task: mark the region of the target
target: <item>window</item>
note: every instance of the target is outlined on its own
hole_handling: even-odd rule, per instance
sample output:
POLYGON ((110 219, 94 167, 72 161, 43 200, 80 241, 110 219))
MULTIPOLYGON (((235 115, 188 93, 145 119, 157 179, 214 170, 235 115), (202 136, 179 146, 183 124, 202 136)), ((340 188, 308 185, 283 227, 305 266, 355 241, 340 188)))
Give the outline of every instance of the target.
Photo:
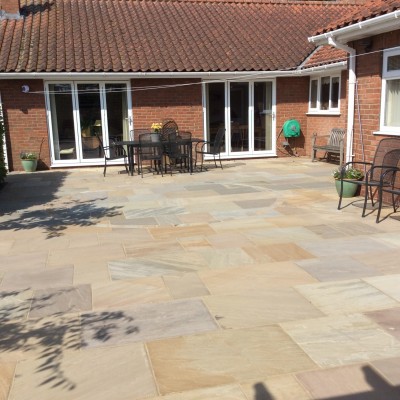
POLYGON ((383 65, 382 88, 381 113, 380 130, 386 132, 394 132, 399 133, 400 123, 400 115, 399 111, 400 107, 400 48, 396 48, 394 49, 386 50, 384 53, 383 65))
POLYGON ((315 78, 311 78, 310 83, 310 88, 309 111, 312 112, 339 112, 339 104, 340 82, 340 76, 323 76, 315 78))

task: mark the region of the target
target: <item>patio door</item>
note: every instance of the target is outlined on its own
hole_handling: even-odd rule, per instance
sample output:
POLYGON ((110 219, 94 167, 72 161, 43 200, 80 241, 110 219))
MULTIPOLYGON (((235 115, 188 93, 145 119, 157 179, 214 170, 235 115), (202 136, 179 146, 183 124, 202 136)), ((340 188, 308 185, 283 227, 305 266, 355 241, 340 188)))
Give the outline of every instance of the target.
POLYGON ((226 132, 224 155, 228 158, 276 155, 275 94, 275 80, 266 81, 250 81, 210 83, 205 84, 204 109, 207 140, 211 140, 220 126, 225 126, 226 132))
POLYGON ((52 152, 52 165, 63 164, 101 164, 104 158, 98 139, 99 136, 105 146, 117 140, 128 139, 132 124, 130 98, 127 83, 89 82, 91 83, 80 82, 76 83, 47 83, 48 118, 52 152))

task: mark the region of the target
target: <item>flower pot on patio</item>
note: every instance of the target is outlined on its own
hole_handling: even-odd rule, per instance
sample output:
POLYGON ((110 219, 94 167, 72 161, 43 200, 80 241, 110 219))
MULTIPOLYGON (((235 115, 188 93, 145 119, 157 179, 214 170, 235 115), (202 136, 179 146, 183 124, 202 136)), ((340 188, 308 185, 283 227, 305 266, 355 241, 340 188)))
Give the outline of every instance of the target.
POLYGON ((37 168, 37 160, 21 160, 22 165, 25 172, 35 172, 37 168))
MULTIPOLYGON (((354 197, 356 193, 359 186, 355 183, 344 181, 343 182, 343 192, 342 197, 345 198, 349 198, 354 197)), ((339 180, 335 180, 336 192, 337 190, 338 195, 340 195, 341 185, 341 181, 339 180)))
POLYGON ((335 180, 335 184, 336 190, 340 197, 341 185, 341 181, 343 178, 343 190, 342 197, 347 198, 354 197, 360 184, 352 183, 361 180, 364 176, 363 172, 353 167, 342 168, 337 169, 333 172, 333 176, 335 180))
POLYGON ((21 163, 25 172, 35 172, 37 167, 38 157, 36 153, 30 152, 22 152, 20 153, 21 163))

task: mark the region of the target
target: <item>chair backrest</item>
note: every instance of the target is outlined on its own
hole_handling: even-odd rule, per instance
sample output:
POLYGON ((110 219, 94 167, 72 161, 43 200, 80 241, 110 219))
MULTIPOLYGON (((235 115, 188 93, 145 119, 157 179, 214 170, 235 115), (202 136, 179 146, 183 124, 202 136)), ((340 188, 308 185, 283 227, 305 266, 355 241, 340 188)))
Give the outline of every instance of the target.
POLYGON ((159 133, 144 133, 139 135, 139 152, 142 159, 152 160, 161 158, 163 154, 162 147, 161 139, 159 133))
POLYGON ((168 140, 164 144, 166 152, 170 158, 180 158, 184 156, 189 156, 189 146, 191 146, 191 136, 192 136, 191 132, 186 131, 182 131, 178 133, 173 132, 168 135, 168 140))
POLYGON ((328 145, 331 146, 339 147, 340 146, 340 142, 344 140, 345 132, 345 130, 340 128, 332 128, 328 141, 328 145))
POLYGON ((167 119, 162 122, 161 133, 161 137, 164 141, 168 140, 168 136, 171 134, 176 133, 174 134, 178 133, 178 126, 176 122, 172 119, 167 119))
POLYGON ((115 159, 119 158, 124 157, 124 150, 122 146, 118 146, 115 144, 115 140, 113 138, 109 138, 110 145, 105 147, 101 138, 99 134, 96 133, 95 135, 97 138, 99 145, 101 149, 101 155, 102 157, 106 157, 108 159, 115 159))
POLYGON ((225 136, 225 129, 224 127, 220 127, 217 132, 213 142, 210 147, 210 151, 212 154, 216 154, 220 153, 221 149, 222 145, 223 147, 225 136))
POLYGON ((380 141, 377 146, 374 157, 373 162, 373 167, 382 166, 384 168, 373 168, 373 176, 370 177, 371 180, 378 180, 382 174, 389 168, 398 167, 400 160, 400 138, 396 138, 385 138, 380 141))

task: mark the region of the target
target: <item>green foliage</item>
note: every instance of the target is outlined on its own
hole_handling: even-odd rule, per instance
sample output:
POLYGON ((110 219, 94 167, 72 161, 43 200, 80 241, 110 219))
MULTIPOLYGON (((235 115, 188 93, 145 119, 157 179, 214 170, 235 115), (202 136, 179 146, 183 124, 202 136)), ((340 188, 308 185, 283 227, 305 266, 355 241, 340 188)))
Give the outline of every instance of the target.
POLYGON ((341 168, 338 169, 333 172, 333 175, 334 179, 339 179, 343 176, 343 179, 348 179, 361 180, 364 176, 363 172, 356 168, 352 168, 350 167, 345 169, 341 168))
POLYGON ((37 160, 38 158, 38 157, 37 153, 33 152, 21 152, 20 154, 20 158, 23 160, 37 160))
POLYGON ((4 121, 1 112, 0 113, 0 183, 4 182, 5 178, 7 174, 7 170, 5 165, 4 144, 5 136, 5 132, 4 121))

